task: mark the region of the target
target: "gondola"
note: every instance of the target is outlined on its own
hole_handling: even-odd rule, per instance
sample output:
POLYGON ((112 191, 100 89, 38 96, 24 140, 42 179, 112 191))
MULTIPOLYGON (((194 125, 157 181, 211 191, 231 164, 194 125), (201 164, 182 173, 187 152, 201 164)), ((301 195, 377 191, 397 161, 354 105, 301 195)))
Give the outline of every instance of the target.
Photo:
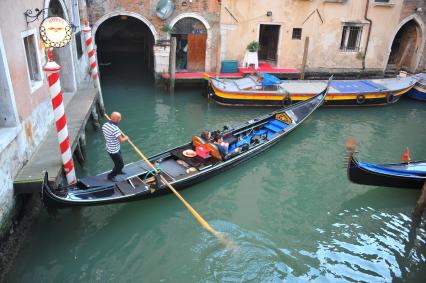
POLYGON ((353 151, 349 156, 349 160, 347 168, 347 174, 350 181, 357 184, 387 187, 407 188, 418 189, 422 188, 426 180, 426 160, 406 163, 392 164, 386 164, 380 165, 363 162, 358 161, 355 157, 353 151))
MULTIPOLYGON (((289 134, 312 114, 323 102, 326 96, 328 88, 313 98, 253 119, 231 129, 225 129, 220 133, 229 144, 229 155, 222 157, 216 145, 205 141, 200 136, 193 136, 192 141, 149 158, 150 162, 155 166, 160 173, 175 189, 179 190, 218 174, 266 150, 289 134), (184 153, 189 151, 199 153, 193 158, 184 153)), ((154 174, 146 162, 141 160, 127 165, 123 169, 126 174, 117 176, 114 182, 107 180, 106 173, 81 179, 75 184, 54 189, 49 182, 47 172, 45 173, 42 191, 42 200, 47 208, 61 208, 79 206, 99 205, 112 203, 125 202, 149 198, 165 194, 170 192, 159 176, 154 174)))
POLYGON ((417 74, 416 76, 418 80, 417 82, 411 90, 407 93, 409 97, 421 101, 426 101, 426 72, 422 72, 424 73, 417 74))
MULTIPOLYGON (((251 75, 242 79, 224 78, 216 78, 206 75, 207 85, 205 94, 212 99, 218 104, 228 106, 259 106, 263 107, 268 106, 280 107, 308 99, 319 93, 328 82, 325 80, 281 80, 272 75, 266 73, 251 75)), ((392 104, 398 101, 401 96, 412 88, 417 81, 418 77, 414 76, 379 79, 343 80, 333 80, 330 87, 324 106, 336 107, 353 106, 375 106, 392 104)))

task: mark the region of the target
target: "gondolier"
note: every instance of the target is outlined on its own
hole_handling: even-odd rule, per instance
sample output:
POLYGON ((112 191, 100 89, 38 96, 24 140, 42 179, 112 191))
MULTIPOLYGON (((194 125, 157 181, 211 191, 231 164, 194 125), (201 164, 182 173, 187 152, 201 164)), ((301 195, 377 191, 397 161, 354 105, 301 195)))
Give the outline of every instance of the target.
POLYGON ((103 125, 102 130, 105 138, 106 150, 110 156, 114 163, 114 167, 111 172, 107 175, 107 179, 113 182, 118 174, 125 174, 122 170, 124 166, 124 163, 121 155, 120 144, 128 140, 128 137, 122 133, 118 126, 121 120, 121 114, 118 112, 112 112, 110 117, 110 121, 107 122, 103 125))

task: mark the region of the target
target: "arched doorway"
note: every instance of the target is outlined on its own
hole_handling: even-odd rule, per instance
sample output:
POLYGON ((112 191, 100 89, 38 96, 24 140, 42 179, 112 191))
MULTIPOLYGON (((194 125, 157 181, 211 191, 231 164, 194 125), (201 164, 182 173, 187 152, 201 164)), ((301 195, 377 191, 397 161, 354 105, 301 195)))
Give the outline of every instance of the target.
MULTIPOLYGON (((72 45, 70 42, 68 45, 61 48, 53 48, 53 58, 62 68, 60 73, 61 77, 61 87, 64 92, 75 92, 77 88, 76 78, 75 76, 73 59, 72 52, 72 45)), ((61 0, 50 0, 48 6, 48 10, 47 17, 53 17, 55 16, 60 17, 70 22, 70 20, 66 11, 66 7, 61 0)))
POLYGON ((424 43, 425 41, 423 28, 421 26, 415 18, 409 18, 402 22, 399 29, 396 34, 392 43, 387 65, 386 70, 393 70, 397 71, 404 70, 411 72, 415 72, 418 66, 421 55, 423 51, 424 43))
POLYGON ((100 67, 113 67, 118 64, 133 64, 151 73, 154 67, 153 54, 153 47, 155 40, 151 27, 144 22, 137 18, 129 15, 121 14, 106 18, 99 25, 94 28, 98 59, 100 67))
POLYGON ((206 26, 199 20, 192 17, 186 17, 177 21, 172 28, 172 37, 176 37, 177 41, 176 52, 176 69, 181 71, 185 70, 192 71, 205 71, 206 67, 205 61, 206 63, 207 40, 208 36, 206 26))

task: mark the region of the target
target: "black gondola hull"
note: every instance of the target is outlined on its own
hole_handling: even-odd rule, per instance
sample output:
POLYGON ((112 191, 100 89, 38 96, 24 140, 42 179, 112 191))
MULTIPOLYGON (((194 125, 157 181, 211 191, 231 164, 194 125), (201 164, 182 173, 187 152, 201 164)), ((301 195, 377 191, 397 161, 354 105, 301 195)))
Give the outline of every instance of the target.
POLYGON ((396 174, 376 172, 359 164, 353 155, 351 155, 348 165, 347 172, 349 180, 353 182, 353 183, 366 185, 386 187, 392 187, 403 188, 418 189, 422 188, 426 180, 426 177, 416 176, 403 176, 396 174))
MULTIPOLYGON (((214 164, 201 169, 195 173, 186 173, 168 182, 177 190, 181 190, 202 181, 219 174, 249 159, 254 157, 268 149, 281 140, 291 132, 312 114, 312 112, 322 104, 326 95, 326 91, 324 91, 311 99, 265 115, 242 124, 238 127, 224 132, 225 133, 237 134, 251 130, 258 129, 275 117, 279 114, 291 112, 295 120, 284 129, 271 135, 258 145, 254 144, 252 147, 225 161, 214 161, 214 164)), ((79 188, 81 184, 74 185, 74 188, 79 189, 77 198, 75 191, 68 191, 66 188, 62 190, 53 190, 49 184, 46 172, 45 180, 43 186, 42 198, 46 207, 53 208, 61 208, 77 206, 81 206, 100 205, 133 201, 151 198, 171 193, 169 188, 164 183, 157 185, 155 190, 146 186, 140 186, 136 192, 129 195, 125 194, 121 195, 117 193, 117 183, 106 181, 106 173, 93 177, 102 183, 85 190, 79 188)), ((186 148, 193 145, 189 143, 159 154, 149 158, 151 163, 161 160, 173 151, 186 148)), ((146 168, 147 164, 143 161, 139 161, 126 166, 123 170, 128 171, 126 168, 146 168)))

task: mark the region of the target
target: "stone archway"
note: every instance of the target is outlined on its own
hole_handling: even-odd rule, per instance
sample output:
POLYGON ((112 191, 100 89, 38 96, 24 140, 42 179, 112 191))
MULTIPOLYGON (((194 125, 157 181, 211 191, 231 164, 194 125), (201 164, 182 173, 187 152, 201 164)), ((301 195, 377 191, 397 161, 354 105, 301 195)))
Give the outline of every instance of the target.
POLYGON ((147 27, 151 30, 155 42, 157 42, 159 36, 157 31, 156 31, 155 27, 149 20, 137 13, 132 12, 128 11, 116 11, 104 15, 96 21, 97 22, 93 25, 92 30, 93 37, 97 36, 96 35, 97 30, 102 23, 109 19, 113 17, 120 16, 127 16, 132 17, 138 19, 144 23, 145 23, 147 27))
POLYGON ((416 15, 411 15, 403 20, 397 27, 394 33, 392 42, 390 44, 388 51, 388 60, 385 69, 399 71, 401 68, 413 73, 418 69, 423 52, 426 40, 426 29, 425 25, 420 17, 416 15))
MULTIPOLYGON (((61 87, 64 92, 75 92, 77 89, 77 83, 75 71, 74 66, 74 61, 72 51, 72 45, 70 42, 67 46, 60 48, 53 48, 53 56, 55 61, 62 67, 61 72, 61 87)), ((58 16, 63 18, 69 22, 71 22, 68 14, 66 6, 62 0, 45 0, 44 7, 47 8, 45 11, 44 17, 58 16)))
POLYGON ((117 62, 117 57, 122 53, 124 59, 134 55, 135 59, 131 63, 137 62, 147 70, 151 71, 156 69, 157 61, 154 57, 154 48, 159 36, 153 24, 144 17, 136 13, 127 11, 114 11, 103 16, 97 20, 92 29, 98 56, 98 61, 101 66, 110 64, 111 60, 117 62))
POLYGON ((205 18, 200 15, 196 13, 182 13, 177 16, 171 20, 169 25, 173 28, 179 21, 185 18, 193 18, 197 20, 203 24, 205 28, 207 33, 206 44, 204 69, 206 69, 202 71, 210 71, 211 69, 212 43, 211 44, 212 38, 212 31, 210 26, 208 22, 205 18))

